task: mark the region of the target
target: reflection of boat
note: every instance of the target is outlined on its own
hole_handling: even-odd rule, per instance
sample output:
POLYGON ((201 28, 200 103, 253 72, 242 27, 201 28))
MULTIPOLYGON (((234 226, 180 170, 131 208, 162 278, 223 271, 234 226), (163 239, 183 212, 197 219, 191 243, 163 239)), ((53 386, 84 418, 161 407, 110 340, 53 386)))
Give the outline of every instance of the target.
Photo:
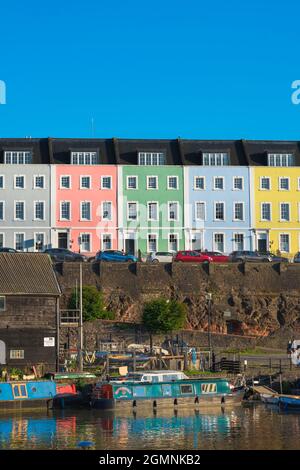
POLYGON ((295 408, 300 410, 300 396, 292 395, 280 395, 279 398, 279 406, 284 409, 291 408, 295 408))
POLYGON ((272 405, 277 405, 279 402, 279 398, 277 394, 261 394, 260 397, 261 397, 261 401, 264 403, 272 405))
POLYGON ((147 405, 153 408, 176 407, 196 407, 206 405, 219 405, 233 403, 241 403, 244 395, 244 389, 233 392, 232 387, 227 380, 222 378, 200 379, 196 379, 186 378, 181 380, 168 378, 163 377, 163 372, 159 372, 163 378, 161 382, 156 376, 155 380, 139 382, 132 380, 105 382, 97 383, 93 390, 91 397, 91 403, 92 407, 97 408, 112 409, 126 406, 130 408, 138 407, 141 405, 147 405))

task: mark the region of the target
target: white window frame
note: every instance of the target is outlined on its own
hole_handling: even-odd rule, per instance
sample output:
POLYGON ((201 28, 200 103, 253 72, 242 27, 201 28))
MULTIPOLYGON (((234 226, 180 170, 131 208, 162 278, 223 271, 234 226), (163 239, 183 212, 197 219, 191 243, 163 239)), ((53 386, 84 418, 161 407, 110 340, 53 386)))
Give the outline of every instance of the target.
POLYGON ((263 191, 270 191, 272 189, 271 178, 268 176, 260 176, 260 190, 263 191), (262 180, 264 179, 268 179, 269 181, 269 189, 263 188, 262 185, 262 180))
POLYGON ((45 240, 46 240, 45 233, 46 232, 42 232, 41 231, 37 232, 34 232, 34 252, 42 252, 36 249, 36 235, 38 235, 42 234, 43 236, 44 241, 42 249, 44 249, 46 245, 45 240))
POLYGON ((83 200, 85 201, 80 201, 80 221, 91 221, 92 219, 92 202, 89 200, 83 200), (83 218, 82 215, 82 210, 83 204, 89 204, 89 213, 90 217, 88 218, 83 218))
POLYGON ((268 166, 273 167, 293 167, 295 162, 295 155, 292 153, 275 153, 271 152, 269 153, 268 154, 268 166), (288 164, 284 165, 282 164, 283 160, 283 156, 286 160, 286 162, 289 162, 291 159, 291 165, 288 164), (279 156, 280 163, 281 164, 277 165, 277 159, 279 156), (274 165, 271 165, 271 161, 273 158, 274 165))
POLYGON ((110 233, 102 233, 101 240, 101 249, 104 250, 112 249, 113 244, 112 243, 112 234, 110 233), (110 248, 105 248, 104 245, 104 237, 106 237, 109 236, 110 238, 110 248))
POLYGON ((230 164, 230 153, 228 152, 203 152, 202 155, 202 165, 205 166, 219 166, 217 167, 224 166, 229 166, 230 164), (217 159, 220 159, 220 164, 217 164, 217 159), (207 157, 208 159, 208 163, 204 161, 207 157), (215 164, 212 164, 213 159, 215 162, 215 164))
POLYGON ((195 177, 194 175, 194 182, 193 189, 197 191, 202 191, 206 190, 206 180, 205 176, 200 175, 196 175, 195 177), (201 179, 203 179, 203 189, 201 188, 197 188, 196 185, 196 181, 198 178, 201 179))
POLYGON ((112 176, 110 175, 105 175, 101 176, 101 190, 105 190, 107 191, 112 190, 112 176), (107 188, 103 186, 103 182, 104 178, 109 178, 110 180, 110 188, 107 188))
POLYGON ((213 218, 214 222, 219 222, 219 221, 223 222, 226 221, 226 205, 225 201, 214 201, 214 211, 213 218), (219 204, 223 204, 223 212, 224 218, 222 219, 216 218, 216 205, 219 204))
POLYGON ((32 160, 33 154, 31 150, 9 150, 4 152, 4 163, 7 164, 16 164, 20 165, 27 164, 32 164, 32 160), (13 162, 13 154, 16 154, 17 162, 13 162), (29 155, 30 160, 29 162, 25 161, 28 156, 29 155), (22 155, 22 163, 20 163, 20 158, 22 155), (9 159, 10 157, 10 161, 8 161, 9 159))
POLYGON ((155 221, 155 222, 159 220, 159 205, 158 201, 147 201, 147 221, 155 221), (155 204, 156 206, 156 218, 150 218, 149 213, 149 208, 150 204, 155 204))
POLYGON ((0 177, 2 177, 3 185, 1 188, 0 186, 0 190, 5 189, 5 175, 1 174, 0 173, 0 177))
POLYGON ((139 218, 139 205, 137 201, 127 201, 127 221, 130 222, 137 222, 139 218), (136 217, 135 219, 129 218, 129 204, 135 204, 136 206, 136 217))
POLYGON ((17 249, 16 246, 16 236, 19 235, 23 235, 23 249, 20 251, 24 251, 25 247, 26 237, 25 239, 26 235, 25 232, 14 232, 14 248, 17 249))
POLYGON ((90 190, 91 188, 91 176, 89 175, 80 175, 80 189, 83 190, 90 190), (83 177, 84 178, 88 178, 89 182, 89 187, 84 187, 82 184, 83 177))
POLYGON ((143 166, 161 166, 166 165, 166 156, 165 152, 161 151, 154 152, 148 151, 141 151, 139 152, 138 153, 138 165, 143 166), (150 161, 150 163, 147 163, 147 155, 149 155, 150 161), (163 156, 163 163, 160 163, 161 159, 161 156, 163 156), (153 163, 154 159, 154 155, 156 159, 156 164, 153 163), (141 162, 144 160, 144 163, 141 162))
POLYGON ((26 180, 25 175, 21 174, 16 174, 18 175, 14 175, 14 189, 17 190, 22 190, 26 189, 26 180), (24 185, 25 186, 21 187, 16 186, 16 182, 17 178, 21 178, 22 177, 23 179, 24 185))
POLYGON ((126 186, 127 190, 132 190, 134 191, 138 189, 138 176, 136 175, 127 175, 126 178, 126 186), (129 179, 130 178, 135 178, 136 183, 136 187, 134 188, 130 188, 128 183, 129 179))
POLYGON ((113 206, 112 201, 104 200, 106 201, 102 201, 101 206, 101 216, 102 220, 111 221, 112 221, 113 215, 113 206), (104 204, 110 204, 110 217, 104 217, 104 204))
POLYGON ((262 201, 260 204, 260 221, 263 222, 271 222, 272 220, 272 203, 267 201, 262 201), (269 204, 270 208, 270 219, 263 219, 263 214, 262 207, 263 209, 263 204, 269 204))
POLYGON ((180 218, 179 212, 180 208, 179 203, 178 201, 168 201, 168 221, 170 222, 174 221, 172 222, 178 222, 180 218), (170 217, 170 204, 176 204, 177 208, 177 217, 175 219, 171 218, 170 217))
POLYGON ((71 165, 87 166, 100 164, 100 157, 98 152, 94 150, 87 151, 75 150, 70 152, 72 153, 71 154, 70 159, 71 165), (79 155, 82 153, 84 162, 83 163, 79 163, 79 155), (94 156, 95 156, 97 161, 93 164, 92 161, 94 156), (87 163, 87 157, 89 154, 90 161, 91 162, 87 163), (76 154, 76 159, 75 157, 76 154))
MULTIPOLYGON (((10 359, 17 360, 24 360, 25 356, 24 351, 24 349, 10 349, 10 359)), ((25 397, 20 397, 22 398, 26 397, 24 396, 25 397)))
POLYGON ((168 233, 168 251, 171 252, 178 251, 179 245, 179 237, 177 232, 171 232, 173 233, 168 233), (177 242, 177 250, 172 250, 171 247, 170 237, 171 235, 174 236, 176 236, 177 242))
POLYGON ((45 216, 46 202, 43 200, 35 200, 34 203, 34 216, 33 220, 38 221, 43 221, 45 220, 45 216), (36 215, 36 204, 38 204, 39 203, 43 203, 43 218, 37 218, 36 215))
POLYGON ((1 200, 0 203, 3 203, 3 217, 4 218, 0 219, 0 221, 5 221, 5 202, 7 201, 1 200))
POLYGON ((233 176, 232 183, 232 190, 235 191, 243 191, 244 189, 244 177, 242 176, 233 176), (239 188, 235 188, 235 180, 237 179, 241 179, 242 183, 242 187, 241 189, 239 188))
POLYGON ((160 251, 158 249, 158 234, 154 232, 150 232, 148 233, 147 234, 147 253, 154 252, 160 251), (151 251, 150 252, 149 245, 149 236, 155 236, 156 240, 156 249, 151 251))
POLYGON ((290 233, 282 232, 278 235, 279 237, 278 244, 280 252, 285 253, 290 253, 291 243, 291 235, 290 233), (281 237, 282 235, 287 236, 288 236, 288 240, 289 248, 288 246, 289 250, 287 251, 285 251, 281 249, 281 237))
POLYGON ((60 203, 60 221, 68 221, 72 220, 72 215, 71 210, 72 206, 71 201, 65 200, 61 200, 60 203), (63 203, 68 203, 69 205, 69 218, 62 218, 62 204, 65 204, 63 203))
POLYGON ((87 253, 91 252, 92 251, 91 249, 93 245, 92 244, 92 234, 89 232, 81 232, 83 233, 79 233, 80 241, 80 252, 87 253), (89 250, 86 250, 81 247, 83 247, 82 238, 83 235, 88 235, 89 237, 89 250))
POLYGON ((179 179, 177 175, 168 175, 167 178, 167 189, 170 190, 178 190, 179 188, 179 179), (170 180, 171 178, 176 179, 176 188, 170 187, 170 180))
POLYGON ((289 202, 284 202, 284 201, 279 203, 279 218, 280 222, 291 222, 291 203, 289 202), (288 220, 284 219, 281 218, 281 208, 283 204, 288 206, 289 210, 289 218, 288 220))
POLYGON ((26 202, 23 200, 15 200, 14 203, 14 221, 25 221, 26 219, 26 202), (23 217, 24 215, 23 219, 17 218, 16 215, 16 204, 18 203, 23 203, 23 217))
POLYGON ((222 176, 214 176, 213 179, 213 190, 216 191, 224 191, 225 189, 225 178, 222 176), (222 181, 222 185, 224 186, 220 189, 221 188, 216 188, 215 183, 216 183, 216 179, 221 179, 222 181))
POLYGON ((245 233, 243 232, 233 232, 233 244, 232 242, 233 251, 244 251, 245 249, 245 233), (242 250, 238 249, 236 244, 235 237, 237 235, 242 235, 243 237, 243 248, 242 250))
POLYGON ((233 221, 241 222, 245 221, 245 205, 244 201, 234 201, 233 204, 233 221), (237 219, 235 216, 235 208, 236 204, 242 204, 243 218, 241 219, 237 219))
POLYGON ((206 201, 195 201, 194 206, 194 216, 196 221, 206 221, 207 216, 206 207, 206 201), (197 217, 197 204, 204 204, 204 218, 202 219, 197 217))
POLYGON ((213 232, 213 251, 220 251, 216 246, 215 237, 215 235, 222 235, 223 237, 223 250, 221 250, 222 253, 226 252, 225 251, 226 244, 226 240, 225 233, 223 232, 219 232, 219 231, 217 232, 213 232))
POLYGON ((63 190, 68 190, 72 188, 72 180, 71 175, 61 175, 60 178, 60 189, 63 190), (69 187, 66 187, 62 186, 62 178, 69 178, 69 187))
POLYGON ((45 180, 45 175, 34 175, 33 178, 33 183, 34 183, 33 185, 34 189, 41 190, 46 189, 46 183, 45 185, 46 178, 45 180), (36 186, 36 178, 43 178, 43 186, 42 188, 38 186, 36 186))
POLYGON ((278 186, 278 190, 281 191, 286 191, 284 192, 290 191, 290 177, 285 176, 281 176, 279 177, 278 186), (288 181, 288 189, 282 188, 281 187, 281 181, 285 179, 289 180, 288 181))
POLYGON ((158 176, 156 175, 147 175, 147 190, 157 190, 159 189, 158 182, 158 176), (149 179, 151 178, 155 178, 156 182, 156 187, 154 188, 149 187, 149 179))

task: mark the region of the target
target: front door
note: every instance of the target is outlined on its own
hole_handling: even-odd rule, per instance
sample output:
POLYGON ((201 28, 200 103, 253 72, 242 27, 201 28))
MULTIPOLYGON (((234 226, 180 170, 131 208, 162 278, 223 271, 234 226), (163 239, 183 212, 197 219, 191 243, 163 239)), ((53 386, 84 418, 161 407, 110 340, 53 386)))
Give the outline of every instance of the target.
POLYGON ((134 255, 135 253, 135 240, 133 239, 126 239, 125 242, 125 252, 134 255))
POLYGON ((265 233, 260 233, 258 234, 257 247, 258 251, 264 253, 268 251, 267 246, 267 234, 265 233))
POLYGON ((58 232, 58 248, 68 249, 68 233, 64 232, 58 232))
POLYGON ((4 341, 0 340, 0 364, 6 364, 6 347, 4 341))

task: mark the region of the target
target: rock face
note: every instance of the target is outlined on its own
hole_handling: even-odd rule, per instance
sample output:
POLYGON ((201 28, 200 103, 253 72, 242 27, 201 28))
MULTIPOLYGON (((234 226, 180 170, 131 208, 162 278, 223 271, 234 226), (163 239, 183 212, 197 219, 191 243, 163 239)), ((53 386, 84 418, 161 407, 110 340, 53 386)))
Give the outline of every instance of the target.
MULTIPOLYGON (((208 322, 208 309, 206 295, 209 291, 212 295, 212 331, 219 333, 238 333, 242 335, 251 335, 268 336, 278 332, 283 328, 291 331, 300 327, 300 265, 285 264, 231 264, 223 265, 213 264, 209 266, 181 264, 152 265, 139 263, 130 265, 104 264, 83 264, 83 285, 93 284, 104 292, 107 309, 114 312, 116 320, 123 322, 140 322, 144 302, 161 296, 170 299, 176 299, 185 303, 188 308, 188 313, 186 329, 207 331, 208 322)), ((62 308, 66 308, 71 291, 79 280, 79 266, 74 262, 56 266, 57 276, 63 292, 62 308)))

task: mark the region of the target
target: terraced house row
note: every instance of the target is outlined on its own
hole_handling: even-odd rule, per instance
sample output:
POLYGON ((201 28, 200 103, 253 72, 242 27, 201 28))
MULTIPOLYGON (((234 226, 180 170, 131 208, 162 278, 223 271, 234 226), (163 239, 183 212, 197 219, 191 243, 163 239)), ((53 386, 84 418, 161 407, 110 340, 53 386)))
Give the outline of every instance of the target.
POLYGON ((0 139, 0 245, 27 251, 41 251, 47 247, 60 247, 93 254, 100 249, 122 249, 129 252, 176 251, 182 249, 201 249, 216 250, 228 253, 235 250, 279 251, 291 255, 300 250, 300 141, 207 141, 175 139, 171 140, 83 139, 26 138, 22 139, 0 139))

